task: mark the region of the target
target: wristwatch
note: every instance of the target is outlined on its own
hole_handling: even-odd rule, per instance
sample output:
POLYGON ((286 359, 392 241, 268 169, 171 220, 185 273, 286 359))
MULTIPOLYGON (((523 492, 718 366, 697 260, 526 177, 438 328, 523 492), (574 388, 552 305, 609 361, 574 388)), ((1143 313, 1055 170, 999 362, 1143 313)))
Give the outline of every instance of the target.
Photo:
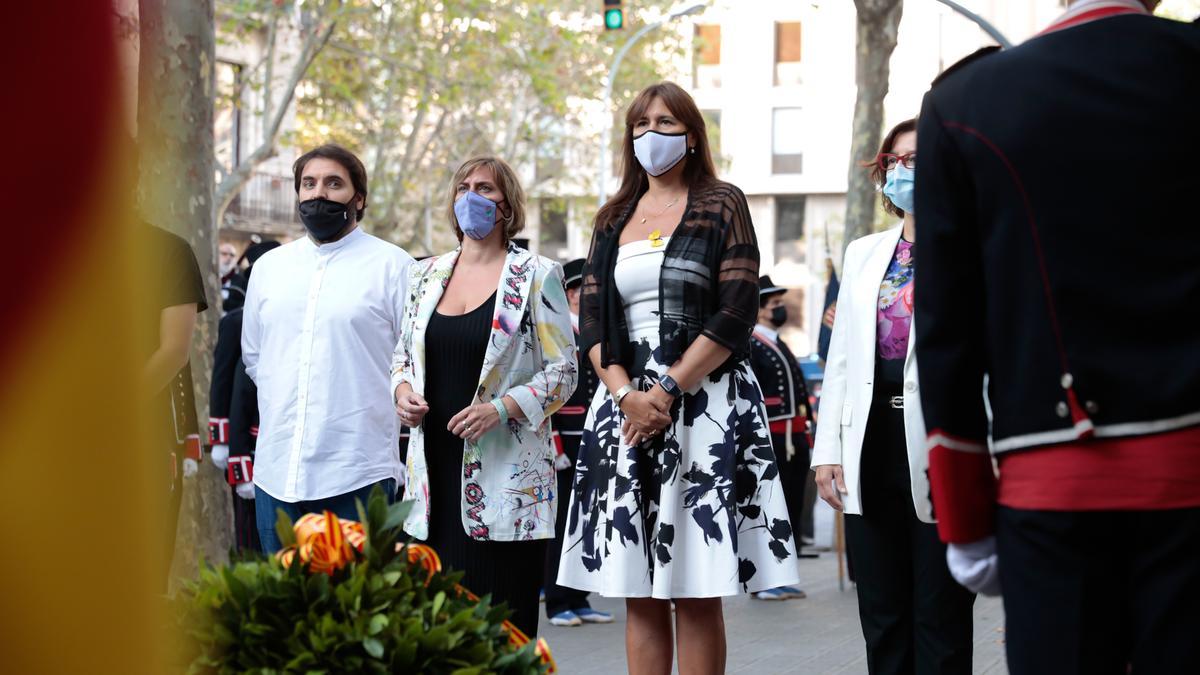
POLYGON ((683 393, 678 384, 670 375, 665 374, 658 380, 658 384, 663 390, 674 398, 679 398, 683 393))

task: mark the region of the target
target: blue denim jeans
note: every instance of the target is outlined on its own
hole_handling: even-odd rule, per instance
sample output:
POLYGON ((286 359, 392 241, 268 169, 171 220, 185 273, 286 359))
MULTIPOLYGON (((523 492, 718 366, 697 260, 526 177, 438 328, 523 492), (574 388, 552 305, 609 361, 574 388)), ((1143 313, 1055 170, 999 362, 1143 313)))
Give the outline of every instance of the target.
POLYGON ((365 506, 371 492, 376 485, 381 486, 390 503, 394 500, 396 484, 395 479, 387 479, 344 494, 322 499, 292 503, 276 499, 256 486, 255 493, 255 501, 256 523, 264 553, 271 555, 281 549, 282 545, 275 529, 277 515, 275 509, 283 509, 294 523, 307 513, 320 513, 326 510, 331 511, 341 519, 358 520, 356 500, 362 501, 365 506))

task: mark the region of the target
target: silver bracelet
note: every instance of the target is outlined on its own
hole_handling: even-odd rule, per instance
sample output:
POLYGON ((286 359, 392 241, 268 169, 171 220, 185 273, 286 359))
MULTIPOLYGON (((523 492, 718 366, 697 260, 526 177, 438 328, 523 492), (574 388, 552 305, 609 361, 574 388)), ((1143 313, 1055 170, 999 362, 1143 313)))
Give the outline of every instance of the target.
POLYGON ((613 395, 614 404, 618 407, 625 396, 634 391, 634 387, 632 383, 627 383, 627 384, 618 389, 613 395))

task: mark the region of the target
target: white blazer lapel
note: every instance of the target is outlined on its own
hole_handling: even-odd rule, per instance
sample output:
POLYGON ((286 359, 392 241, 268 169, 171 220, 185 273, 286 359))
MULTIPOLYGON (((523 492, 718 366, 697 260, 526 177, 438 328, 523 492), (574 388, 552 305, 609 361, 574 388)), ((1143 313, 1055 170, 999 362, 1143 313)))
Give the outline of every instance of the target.
MULTIPOLYGON (((855 300, 859 304, 863 325, 876 325, 877 319, 880 287, 892 258, 900 237, 901 228, 896 228, 882 237, 864 259, 860 277, 862 281, 856 290, 855 300)), ((864 343, 860 345, 861 353, 870 357, 873 363, 875 353, 876 331, 862 331, 864 343)))
POLYGON ((414 354, 418 356, 422 385, 424 381, 425 336, 428 324, 443 294, 461 250, 457 249, 438 258, 421 282, 422 288, 419 296, 412 337, 414 354))
POLYGON ((510 342, 520 331, 520 325, 530 293, 530 289, 536 269, 536 258, 527 251, 510 244, 498 286, 491 331, 479 382, 480 386, 486 381, 493 368, 501 364, 510 342))
POLYGON ((916 339, 915 330, 915 310, 913 319, 910 323, 910 328, 908 337, 906 359, 906 364, 912 361, 914 353, 916 339))

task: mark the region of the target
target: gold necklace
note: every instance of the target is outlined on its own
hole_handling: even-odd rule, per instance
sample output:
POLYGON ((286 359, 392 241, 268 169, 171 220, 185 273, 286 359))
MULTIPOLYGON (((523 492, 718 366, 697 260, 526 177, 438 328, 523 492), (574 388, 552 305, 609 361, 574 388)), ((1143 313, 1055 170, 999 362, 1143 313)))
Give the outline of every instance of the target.
POLYGON ((676 196, 675 199, 671 200, 664 208, 657 213, 649 216, 642 217, 639 224, 645 224, 649 218, 656 218, 662 215, 673 206, 681 199, 681 196, 676 196))

